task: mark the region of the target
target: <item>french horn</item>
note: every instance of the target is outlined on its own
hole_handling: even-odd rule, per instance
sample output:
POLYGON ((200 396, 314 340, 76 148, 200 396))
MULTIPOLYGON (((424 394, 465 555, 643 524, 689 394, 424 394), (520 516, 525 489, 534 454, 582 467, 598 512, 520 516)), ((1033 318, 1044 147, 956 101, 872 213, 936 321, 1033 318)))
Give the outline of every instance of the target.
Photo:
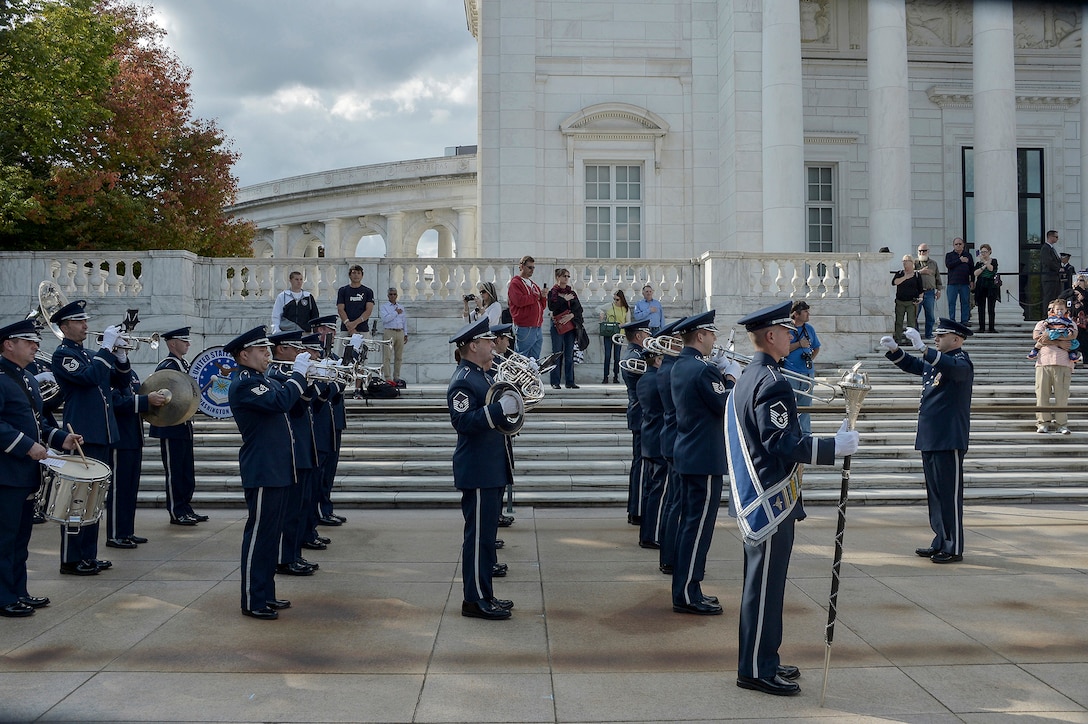
POLYGON ((512 352, 506 357, 497 357, 495 377, 498 382, 506 382, 515 387, 523 399, 525 407, 530 407, 544 399, 544 388, 538 370, 538 365, 525 356, 512 352))
POLYGON ((511 415, 500 415, 495 421, 496 429, 503 434, 509 436, 516 435, 521 429, 524 423, 525 409, 525 401, 517 387, 507 381, 496 381, 488 390, 485 396, 485 405, 490 405, 504 396, 509 395, 513 396, 517 403, 517 410, 511 415))

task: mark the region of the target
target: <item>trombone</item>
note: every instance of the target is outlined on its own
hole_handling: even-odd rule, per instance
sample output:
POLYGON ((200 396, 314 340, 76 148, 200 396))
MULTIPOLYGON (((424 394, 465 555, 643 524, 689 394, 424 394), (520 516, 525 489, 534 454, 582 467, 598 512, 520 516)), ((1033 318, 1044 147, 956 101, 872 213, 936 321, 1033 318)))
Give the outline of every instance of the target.
MULTIPOLYGON (((797 393, 818 402, 829 404, 836 398, 837 389, 829 383, 818 381, 814 379, 780 367, 777 372, 788 379, 802 385, 801 389, 795 388, 797 393), (826 388, 829 392, 820 394, 816 393, 817 388, 826 388)), ((731 331, 730 340, 727 347, 723 347, 717 344, 713 346, 711 356, 723 355, 745 366, 752 362, 752 357, 735 352, 733 348, 733 335, 731 331)))

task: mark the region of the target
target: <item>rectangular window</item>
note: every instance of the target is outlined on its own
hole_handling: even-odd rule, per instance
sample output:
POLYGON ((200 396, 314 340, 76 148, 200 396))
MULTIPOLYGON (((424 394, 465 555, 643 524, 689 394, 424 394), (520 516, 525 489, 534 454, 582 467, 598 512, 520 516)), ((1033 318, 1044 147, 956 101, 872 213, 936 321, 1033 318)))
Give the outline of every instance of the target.
POLYGON ((586 254, 587 258, 614 258, 633 258, 641 258, 642 224, 642 167, 638 165, 586 165, 585 170, 585 234, 586 254))
POLYGON ((807 248, 809 252, 834 252, 836 233, 835 232, 836 202, 834 190, 834 166, 806 166, 806 194, 807 248))

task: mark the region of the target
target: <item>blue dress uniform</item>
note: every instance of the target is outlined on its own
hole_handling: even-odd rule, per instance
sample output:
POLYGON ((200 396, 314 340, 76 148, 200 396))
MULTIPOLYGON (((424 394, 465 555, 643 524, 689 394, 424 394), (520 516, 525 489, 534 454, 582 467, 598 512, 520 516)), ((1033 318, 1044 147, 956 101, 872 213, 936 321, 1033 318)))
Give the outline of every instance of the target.
MULTIPOLYGON (((661 440, 662 456, 665 460, 666 470, 665 484, 661 509, 661 525, 659 565, 662 572, 671 574, 674 568, 676 539, 680 516, 680 500, 681 484, 674 466, 673 451, 676 433, 676 409, 672 395, 671 382, 672 369, 678 357, 666 354, 656 374, 656 380, 663 407, 661 440)), ((659 330, 659 337, 672 336, 676 326, 683 320, 678 320, 659 330)))
MULTIPOLYGON (((194 430, 192 421, 188 420, 180 424, 164 427, 149 425, 149 436, 158 440, 165 473, 166 506, 172 523, 190 526, 199 522, 191 503, 195 488, 194 430)), ((190 365, 184 358, 171 353, 156 366, 156 371, 170 369, 189 375, 190 365)), ((177 339, 188 341, 191 328, 185 327, 162 334, 164 340, 177 339)))
MULTIPOLYGON (((777 359, 758 350, 735 385, 725 422, 730 472, 738 518, 742 518, 754 489, 771 488, 780 481, 789 486, 798 463, 833 465, 835 456, 835 438, 815 438, 802 432, 793 387, 781 372, 777 359), (755 481, 756 488, 745 485, 745 481, 755 481)), ((781 677, 796 678, 796 668, 782 667, 778 652, 782 638, 782 615, 784 592, 793 543, 795 521, 805 518, 799 493, 787 499, 782 493, 772 501, 772 509, 782 513, 757 531, 758 542, 744 543, 744 579, 740 615, 738 662, 738 685, 777 694, 798 693, 799 687, 781 677)), ((792 327, 789 302, 761 310, 738 321, 751 332, 773 326, 792 327)))
MULTIPOLYGON (((973 377, 973 364, 966 351, 960 348, 944 353, 929 347, 919 357, 911 356, 901 348, 885 356, 902 370, 923 377, 915 449, 921 452, 926 486, 929 517, 934 536, 931 545, 915 552, 939 563, 960 561, 963 551, 963 461, 968 448, 973 377)), ((946 318, 940 318, 934 334, 955 334, 964 338, 973 335, 971 328, 946 318)))
POLYGON ((664 422, 664 408, 657 382, 658 368, 647 358, 647 369, 637 382, 636 389, 642 414, 641 440, 644 477, 644 502, 640 525, 639 545, 648 548, 659 548, 662 535, 662 503, 667 472, 662 452, 662 433, 664 422))
MULTIPOLYGON (((59 450, 67 434, 47 423, 42 417, 42 399, 35 378, 7 358, 0 357, 0 480, 0 610, 0 615, 18 617, 31 615, 34 608, 21 601, 28 600, 26 563, 33 522, 35 495, 41 483, 41 465, 27 455, 36 442, 59 450)), ((0 341, 11 338, 34 340, 39 339, 32 321, 27 320, 0 329, 0 341)))
MULTIPOLYGON (((343 389, 338 383, 317 383, 315 387, 316 395, 313 401, 313 431, 317 454, 317 465, 312 478, 310 495, 307 506, 307 523, 303 543, 306 548, 324 549, 325 545, 318 540, 317 524, 322 515, 321 505, 326 498, 325 483, 330 457, 337 455, 340 433, 336 428, 336 408, 338 403, 343 404, 343 389)), ((331 493, 331 485, 328 492, 331 493)))
MULTIPOLYGON (((50 427, 57 428, 61 428, 53 414, 61 408, 62 400, 58 387, 58 394, 53 395, 52 399, 46 401, 44 391, 43 393, 42 421, 49 424, 50 427)), ((53 373, 49 364, 39 359, 35 358, 25 368, 30 375, 36 377, 46 372, 53 373)), ((39 381, 39 389, 43 388, 39 381)))
MULTIPOLYGON (((295 448, 289 414, 307 385, 304 376, 293 372, 285 384, 268 378, 254 369, 242 365, 231 383, 228 394, 231 409, 242 438, 239 459, 240 474, 248 511, 241 549, 241 609, 264 618, 276 618, 269 602, 277 602, 274 581, 286 501, 290 490, 295 484, 295 448)), ((257 327, 229 342, 223 349, 237 358, 244 347, 269 346, 262 327, 257 327)))
POLYGON ((112 403, 120 437, 112 449, 113 483, 109 492, 106 511, 107 545, 111 547, 136 548, 136 542, 131 540, 135 534, 134 525, 144 442, 142 413, 150 408, 149 397, 138 394, 140 381, 135 371, 129 370, 129 385, 113 389, 112 403))
MULTIPOLYGON (((317 452, 313 426, 313 400, 317 392, 312 385, 308 385, 290 410, 288 415, 294 442, 294 463, 296 484, 290 487, 284 510, 279 558, 277 571, 291 575, 312 575, 315 567, 300 564, 301 547, 306 529, 311 497, 312 484, 317 463, 317 452)), ((285 332, 268 337, 271 344, 301 344, 302 332, 285 332)), ((266 377, 282 384, 287 384, 291 376, 275 368, 270 368, 266 377)))
MULTIPOLYGON (((111 459, 110 449, 120 440, 112 405, 112 387, 128 384, 130 365, 127 361, 122 362, 109 350, 103 348, 93 354, 81 344, 65 338, 53 352, 52 367, 64 400, 63 423, 84 437, 82 448, 85 456, 108 464, 111 459)), ((92 575, 109 565, 96 565, 99 523, 82 526, 75 534, 69 534, 61 526, 61 572, 92 575)), ((71 320, 86 320, 86 300, 76 300, 57 311, 49 320, 54 323, 71 320)))
MULTIPOLYGON (((318 503, 317 521, 323 525, 339 526, 346 521, 346 517, 334 515, 331 495, 335 482, 335 478, 339 460, 343 432, 346 428, 346 415, 344 389, 341 389, 339 393, 331 395, 328 400, 333 420, 334 437, 332 449, 325 458, 315 493, 318 503)), ((333 314, 317 318, 311 322, 311 329, 317 330, 323 327, 329 327, 331 331, 335 332, 338 316, 333 314)), ((341 363, 340 357, 331 351, 322 357, 336 363, 341 363)))
MULTIPOLYGON (((627 428, 632 433, 632 460, 629 476, 629 487, 627 503, 628 522, 640 526, 643 506, 643 474, 641 432, 642 422, 642 413, 637 394, 637 386, 639 375, 625 370, 621 368, 621 375, 627 390, 628 406, 626 414, 627 428)), ((642 360, 642 346, 630 341, 623 353, 622 359, 633 360, 642 360)), ((649 330, 649 320, 643 319, 624 324, 620 327, 629 336, 637 330, 649 330)))
MULTIPOLYGON (((497 425, 503 414, 499 399, 485 405, 486 394, 495 381, 490 372, 468 359, 461 359, 448 385, 447 400, 452 425, 457 433, 457 442, 452 460, 455 487, 462 492, 461 506, 465 522, 462 549, 463 593, 462 614, 484 618, 509 618, 509 611, 496 608, 491 574, 497 561, 495 545, 504 487, 512 482, 507 456, 505 436, 497 425)), ((479 339, 494 339, 489 329, 489 320, 485 317, 463 328, 449 340, 460 347, 479 339)))
MULTIPOLYGON (((680 521, 677 534, 672 586, 673 610, 716 616, 723 610, 712 598, 708 603, 701 590, 706 560, 721 499, 724 475, 727 468, 722 422, 726 401, 732 386, 715 366, 709 363, 695 347, 685 346, 672 368, 671 389, 676 411, 676 437, 674 445, 674 463, 681 482, 680 521)), ((714 310, 687 318, 678 324, 676 332, 682 334, 702 328, 714 330, 714 310)))

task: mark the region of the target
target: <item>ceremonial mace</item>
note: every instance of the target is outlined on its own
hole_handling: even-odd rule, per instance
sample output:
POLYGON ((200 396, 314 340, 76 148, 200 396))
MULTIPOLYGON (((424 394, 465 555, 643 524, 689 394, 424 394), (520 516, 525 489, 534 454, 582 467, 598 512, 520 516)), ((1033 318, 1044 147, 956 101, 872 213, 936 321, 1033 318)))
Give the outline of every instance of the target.
MULTIPOLYGON (((840 580, 840 573, 846 517, 846 508, 848 497, 851 460, 852 456, 848 455, 843 459, 840 495, 838 503, 838 512, 827 623, 825 629, 825 655, 823 684, 819 704, 823 708, 828 678, 830 658, 837 612, 837 598, 840 580)), ((857 362, 851 370, 843 374, 839 383, 845 401, 848 429, 854 429, 864 398, 871 389, 866 372, 860 371, 861 362, 857 362)))

